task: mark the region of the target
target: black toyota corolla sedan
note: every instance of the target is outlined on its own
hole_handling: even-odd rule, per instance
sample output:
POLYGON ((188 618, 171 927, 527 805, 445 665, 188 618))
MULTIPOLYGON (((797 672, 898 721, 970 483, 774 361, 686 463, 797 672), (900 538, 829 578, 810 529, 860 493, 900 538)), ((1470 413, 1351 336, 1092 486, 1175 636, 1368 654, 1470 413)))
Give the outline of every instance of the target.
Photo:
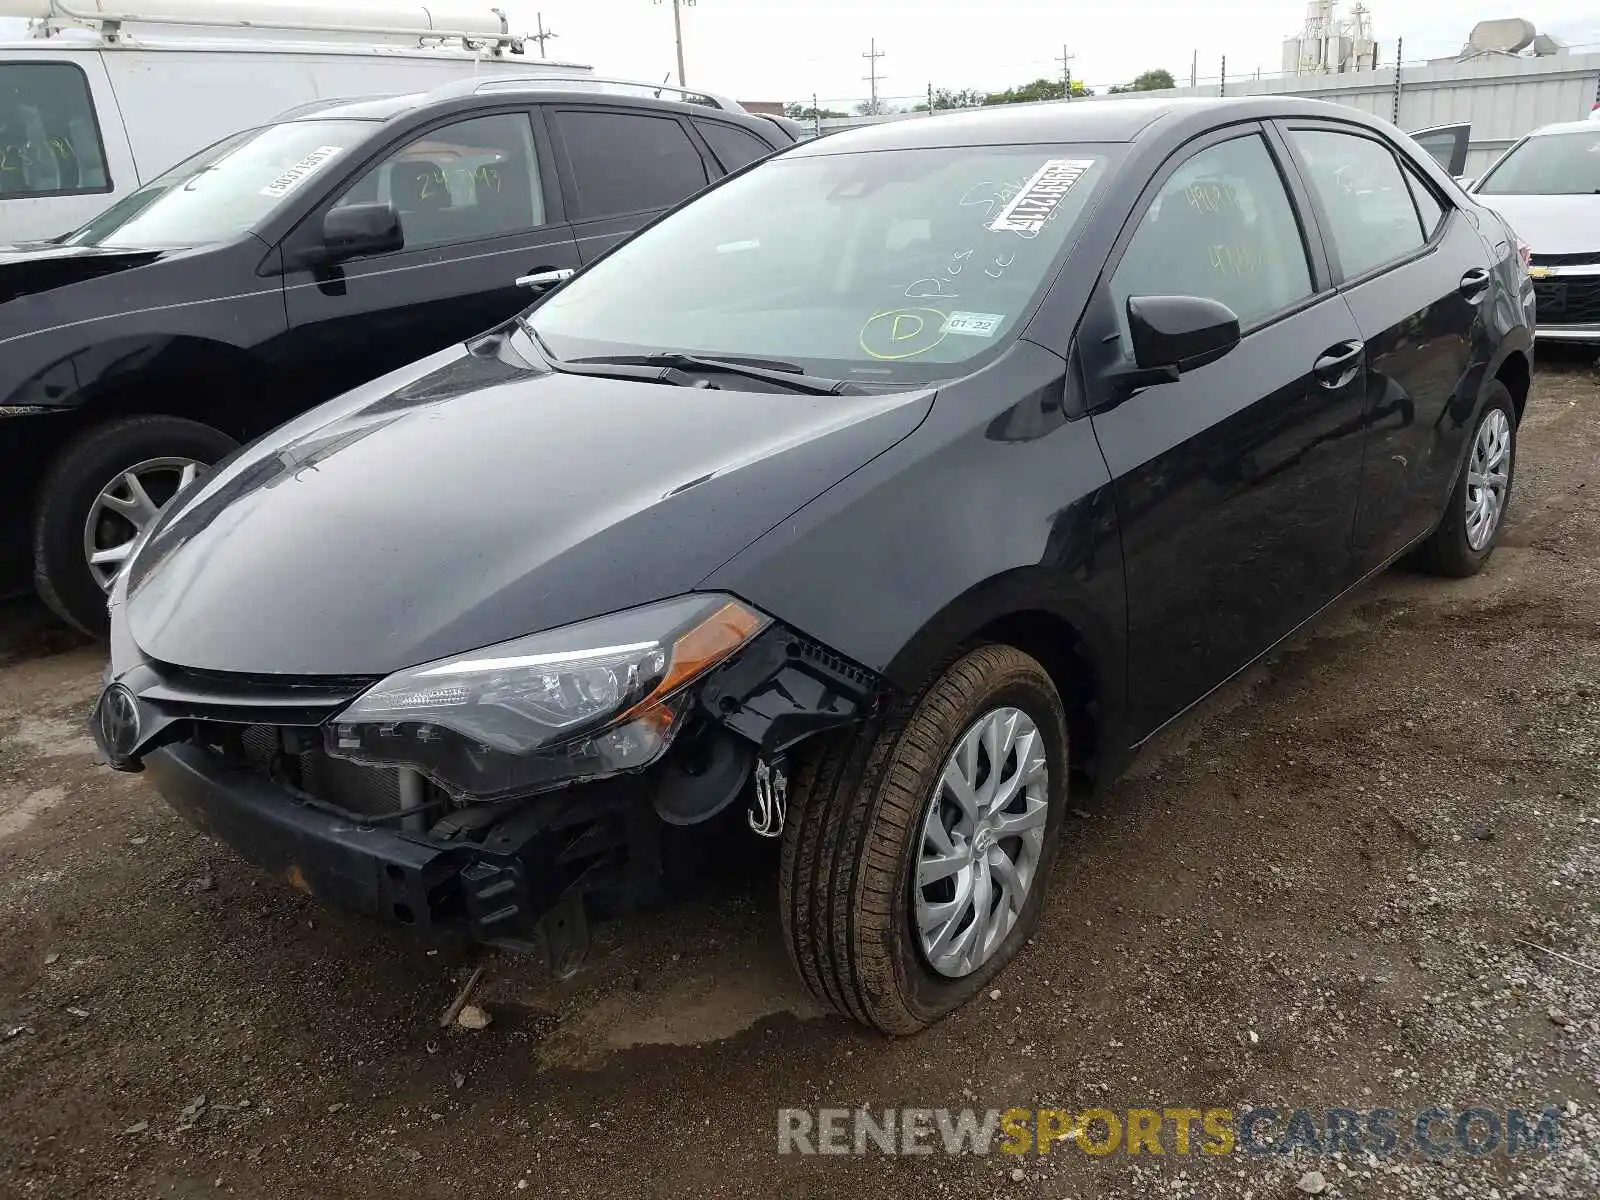
POLYGON ((404 924, 542 952, 562 971, 582 957, 588 917, 657 892, 668 830, 741 824, 782 841, 778 886, 791 955, 809 987, 839 1011, 891 1033, 914 1032, 986 987, 1036 927, 1067 810, 1107 784, 1153 733, 1351 589, 1403 556, 1448 576, 1479 571, 1501 534, 1532 367, 1532 298, 1517 238, 1394 128, 1347 109, 1287 98, 1218 102, 1132 101, 985 111, 864 128, 793 147, 675 209, 499 328, 344 395, 243 449, 176 499, 118 577, 111 596, 112 664, 91 724, 111 764, 145 771, 173 806, 242 855, 324 900, 404 924))

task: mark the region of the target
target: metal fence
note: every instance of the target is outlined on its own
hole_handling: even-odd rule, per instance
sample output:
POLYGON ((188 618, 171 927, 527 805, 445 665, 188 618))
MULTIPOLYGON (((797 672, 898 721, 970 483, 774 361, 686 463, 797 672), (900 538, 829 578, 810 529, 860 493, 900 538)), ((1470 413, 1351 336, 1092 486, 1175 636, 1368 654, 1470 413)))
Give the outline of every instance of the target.
MULTIPOLYGON (((1111 103, 1134 96, 1149 97, 1292 95, 1338 102, 1385 118, 1411 132, 1435 126, 1468 123, 1472 126, 1467 172, 1476 176, 1519 137, 1544 124, 1587 118, 1600 93, 1600 53, 1571 53, 1544 58, 1497 56, 1462 62, 1410 65, 1395 67, 1345 74, 1232 79, 1161 91, 1080 98, 1070 103, 1111 103)), ((823 132, 886 121, 929 118, 928 112, 825 119, 820 122, 823 132)))

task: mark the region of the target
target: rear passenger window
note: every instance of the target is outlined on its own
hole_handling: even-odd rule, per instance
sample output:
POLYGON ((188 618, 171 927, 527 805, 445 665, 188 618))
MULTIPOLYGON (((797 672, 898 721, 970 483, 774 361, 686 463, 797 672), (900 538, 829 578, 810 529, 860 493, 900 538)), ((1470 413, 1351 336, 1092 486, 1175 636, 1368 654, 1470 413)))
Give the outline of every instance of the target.
POLYGON ((1111 289, 1126 336, 1126 300, 1132 295, 1191 295, 1217 300, 1231 308, 1246 328, 1312 294, 1311 277, 1302 236, 1276 164, 1259 134, 1230 140, 1201 151, 1178 168, 1146 212, 1112 279, 1111 289))
POLYGON ((570 163, 582 217, 594 217, 665 208, 705 186, 708 180, 703 160, 684 128, 674 118, 642 114, 588 110, 557 111, 553 117, 570 163))
POLYGON ((1392 152, 1380 142, 1361 136, 1321 130, 1295 130, 1289 134, 1309 168, 1309 181, 1322 201, 1345 276, 1357 276, 1403 257, 1421 247, 1425 241, 1416 203, 1392 152))
POLYGON ((1429 190, 1413 172, 1407 169, 1404 173, 1406 181, 1412 192, 1422 224, 1424 239, 1430 239, 1443 220, 1444 210, 1429 190))
POLYGON ((0 199, 110 191, 111 185, 87 79, 80 67, 66 63, 0 63, 0 199))
POLYGON ((695 124, 726 172, 733 172, 773 152, 772 147, 747 130, 718 122, 695 121, 695 124))

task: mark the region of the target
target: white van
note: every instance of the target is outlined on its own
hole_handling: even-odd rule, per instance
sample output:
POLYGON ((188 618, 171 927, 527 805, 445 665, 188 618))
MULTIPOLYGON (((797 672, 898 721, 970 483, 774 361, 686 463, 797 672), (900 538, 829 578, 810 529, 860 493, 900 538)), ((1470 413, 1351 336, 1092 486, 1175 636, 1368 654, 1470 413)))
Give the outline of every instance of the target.
POLYGON ((316 101, 425 91, 471 74, 588 76, 589 67, 526 57, 523 38, 510 34, 503 14, 444 14, 436 7, 393 10, 272 6, 235 0, 128 0, 127 11, 116 11, 119 0, 0 0, 0 244, 48 238, 76 228, 166 169, 217 140, 316 101))

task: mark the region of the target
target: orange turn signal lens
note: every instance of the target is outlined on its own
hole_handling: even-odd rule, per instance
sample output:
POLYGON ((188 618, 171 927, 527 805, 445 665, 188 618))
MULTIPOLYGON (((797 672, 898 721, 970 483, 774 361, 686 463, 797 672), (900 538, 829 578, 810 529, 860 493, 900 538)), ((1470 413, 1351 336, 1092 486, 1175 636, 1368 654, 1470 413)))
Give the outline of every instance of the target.
POLYGON ((771 619, 735 601, 729 601, 675 640, 665 675, 651 693, 621 716, 618 723, 640 715, 665 697, 727 658, 763 630, 771 619))

